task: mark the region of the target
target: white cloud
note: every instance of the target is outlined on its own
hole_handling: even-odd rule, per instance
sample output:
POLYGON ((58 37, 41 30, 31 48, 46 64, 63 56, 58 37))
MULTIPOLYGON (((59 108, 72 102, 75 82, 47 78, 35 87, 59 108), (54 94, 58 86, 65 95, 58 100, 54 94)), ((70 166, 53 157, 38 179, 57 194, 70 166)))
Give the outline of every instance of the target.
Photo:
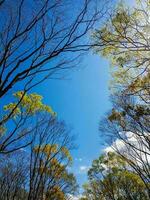
POLYGON ((87 173, 87 172, 89 168, 89 166, 83 165, 79 167, 79 173, 87 173))
MULTIPOLYGON (((140 137, 140 132, 138 135, 131 132, 127 132, 126 135, 126 142, 120 139, 116 139, 111 146, 106 147, 104 150, 104 152, 108 153, 109 152, 115 152, 116 150, 123 153, 125 155, 132 159, 136 159, 137 162, 140 166, 144 160, 144 162, 149 162, 150 164, 150 151, 146 146, 147 141, 145 139, 142 135, 140 137), (133 149, 130 145, 134 146, 135 148, 133 149), (147 152, 145 153, 141 152, 143 151, 147 152), (142 157, 142 161, 141 163, 141 159, 142 157), (142 151, 139 150, 142 149, 142 151)), ((148 134, 144 133, 143 133, 145 136, 148 134)))
POLYGON ((84 196, 81 195, 76 195, 76 196, 69 194, 67 200, 78 200, 82 197, 84 196))
POLYGON ((87 168, 87 166, 80 166, 80 170, 83 171, 85 171, 87 168))
POLYGON ((109 152, 115 152, 115 148, 116 146, 118 150, 119 148, 119 150, 124 148, 125 145, 123 141, 119 139, 116 139, 115 143, 114 141, 112 145, 105 148, 104 151, 104 152, 108 153, 109 152))

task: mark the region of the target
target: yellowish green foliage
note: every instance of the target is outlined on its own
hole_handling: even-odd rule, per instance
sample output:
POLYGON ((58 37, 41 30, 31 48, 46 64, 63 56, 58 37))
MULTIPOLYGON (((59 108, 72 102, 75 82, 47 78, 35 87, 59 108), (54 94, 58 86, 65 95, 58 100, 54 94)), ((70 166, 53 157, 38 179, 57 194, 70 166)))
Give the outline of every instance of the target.
POLYGON ((109 59, 111 63, 111 69, 112 75, 111 88, 117 88, 118 86, 122 86, 125 88, 131 89, 131 92, 137 92, 142 90, 146 94, 148 93, 147 89, 149 84, 149 75, 150 71, 149 66, 149 59, 150 55, 149 46, 150 31, 149 27, 150 21, 150 5, 149 0, 139 1, 135 8, 128 8, 124 5, 120 4, 112 17, 101 29, 96 31, 93 35, 94 40, 97 45, 95 48, 96 53, 100 53, 103 56, 109 59), (147 83, 147 85, 144 84, 147 83))
POLYGON ((113 123, 114 122, 116 122, 118 126, 122 126, 120 127, 125 128, 130 121, 128 118, 129 117, 128 113, 132 112, 132 116, 134 116, 134 119, 138 121, 140 118, 143 119, 147 119, 149 116, 150 110, 148 105, 146 105, 138 104, 133 106, 132 104, 127 104, 126 106, 126 110, 123 110, 119 111, 115 109, 112 109, 112 111, 108 117, 108 120, 113 123))
POLYGON ((58 145, 56 144, 46 144, 48 145, 39 146, 41 147, 38 146, 34 148, 34 152, 36 153, 41 152, 45 153, 47 156, 51 156, 52 153, 56 153, 58 148, 58 145))
POLYGON ((72 158, 70 153, 68 149, 64 146, 62 148, 61 146, 61 151, 64 155, 64 156, 68 158, 70 162, 72 162, 72 158))
POLYGON ((6 129, 4 126, 0 126, 0 135, 1 137, 4 133, 5 135, 6 129))
POLYGON ((38 146, 34 148, 34 152, 36 153, 40 152, 42 153, 46 153, 44 154, 48 157, 51 157, 52 155, 57 153, 58 152, 64 156, 64 158, 67 158, 71 163, 72 159, 71 155, 69 151, 65 146, 59 147, 59 145, 55 144, 47 144, 39 147, 38 146))
POLYGON ((14 98, 15 96, 16 102, 10 103, 9 104, 4 106, 4 110, 10 113, 11 112, 13 112, 12 116, 15 117, 19 116, 19 115, 24 113, 30 115, 32 115, 38 112, 44 111, 49 113, 53 116, 56 116, 56 114, 52 109, 50 106, 46 105, 42 102, 42 96, 39 95, 35 93, 27 94, 26 95, 23 91, 19 91, 13 94, 14 98))
POLYGON ((55 144, 48 144, 46 145, 40 146, 40 147, 38 146, 34 148, 34 152, 39 154, 41 153, 45 155, 41 161, 41 164, 40 169, 41 173, 46 173, 51 176, 52 176, 57 179, 64 178, 65 178, 66 174, 65 165, 65 162, 67 162, 67 165, 72 163, 72 158, 69 151, 66 147, 59 147, 59 145, 55 144), (45 166, 44 164, 46 159, 47 162, 48 160, 48 164, 45 166), (64 164, 63 164, 55 157, 58 157, 64 164))
POLYGON ((64 183, 67 182, 69 177, 70 177, 66 169, 66 167, 72 160, 72 158, 68 149, 64 146, 61 147, 57 144, 45 144, 47 145, 37 146, 34 149, 34 153, 40 155, 40 166, 38 166, 38 171, 42 174, 47 174, 45 175, 54 181, 56 185, 54 186, 47 192, 46 197, 48 199, 54 199, 65 200, 65 195, 61 188, 59 186, 59 182, 64 181, 64 183))
POLYGON ((114 109, 112 109, 112 113, 108 116, 108 118, 111 122, 114 121, 118 121, 119 122, 124 121, 124 117, 126 113, 122 111, 123 112, 119 112, 114 109))
POLYGON ((49 198, 52 199, 56 199, 63 200, 67 199, 65 197, 65 195, 59 186, 54 186, 52 190, 52 191, 49 192, 49 197, 46 199, 49 200, 49 198))
POLYGON ((118 199, 124 200, 129 199, 129 194, 135 198, 136 199, 145 200, 149 200, 148 195, 146 192, 146 187, 140 176, 130 169, 127 160, 113 152, 108 152, 107 154, 103 154, 97 159, 93 161, 92 166, 88 172, 89 182, 83 186, 84 188, 84 195, 88 198, 86 199, 99 200, 112 199, 112 196, 114 196, 118 199))

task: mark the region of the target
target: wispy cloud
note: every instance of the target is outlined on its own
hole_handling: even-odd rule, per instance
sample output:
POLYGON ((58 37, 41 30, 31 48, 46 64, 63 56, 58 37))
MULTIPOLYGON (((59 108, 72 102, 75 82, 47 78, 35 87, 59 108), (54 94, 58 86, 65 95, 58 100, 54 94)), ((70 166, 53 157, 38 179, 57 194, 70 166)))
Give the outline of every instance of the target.
MULTIPOLYGON (((145 144, 145 138, 142 136, 140 136, 140 137, 135 134, 131 132, 127 132, 126 135, 127 138, 125 143, 125 141, 120 139, 116 139, 111 146, 109 146, 104 149, 104 152, 108 153, 109 152, 115 152, 116 150, 123 153, 126 156, 131 159, 133 159, 133 157, 140 166, 141 164, 141 162, 140 161, 142 157, 142 163, 143 161, 149 163, 150 163, 150 151, 145 144), (131 145, 135 147, 135 149, 130 148, 130 144, 131 145), (142 145, 142 150, 141 148, 142 145)), ((147 133, 144 134, 147 136, 147 133)))
POLYGON ((68 198, 67 200, 78 200, 82 197, 84 196, 80 195, 75 196, 70 194, 69 193, 68 198))
POLYGON ((83 160, 83 158, 75 158, 75 162, 76 161, 82 162, 83 160))
POLYGON ((85 165, 81 165, 80 167, 79 165, 79 173, 83 174, 86 173, 87 173, 88 169, 89 171, 89 166, 85 165))

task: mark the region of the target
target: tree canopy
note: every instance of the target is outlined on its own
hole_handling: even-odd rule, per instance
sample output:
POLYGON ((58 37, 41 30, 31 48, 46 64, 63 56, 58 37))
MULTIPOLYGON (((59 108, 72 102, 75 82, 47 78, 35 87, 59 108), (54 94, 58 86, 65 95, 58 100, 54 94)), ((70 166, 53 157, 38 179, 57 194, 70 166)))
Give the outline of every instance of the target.
POLYGON ((100 199, 103 200, 107 199, 118 200, 120 199, 123 200, 127 199, 132 200, 149 200, 148 195, 146 191, 146 187, 144 183, 138 174, 130 169, 130 167, 125 159, 113 152, 109 152, 106 154, 101 155, 98 159, 94 160, 91 167, 88 172, 88 183, 83 186, 84 188, 84 195, 85 195, 87 199, 96 200, 100 199))

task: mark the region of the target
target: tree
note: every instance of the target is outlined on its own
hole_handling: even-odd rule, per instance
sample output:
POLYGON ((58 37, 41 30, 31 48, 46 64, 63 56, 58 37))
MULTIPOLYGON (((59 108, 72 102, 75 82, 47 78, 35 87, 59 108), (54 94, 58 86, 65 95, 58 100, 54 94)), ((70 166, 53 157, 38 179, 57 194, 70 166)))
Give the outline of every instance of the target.
POLYGON ((64 199, 67 193, 74 193, 76 189, 77 185, 74 176, 70 174, 67 170, 68 165, 70 165, 72 159, 69 151, 73 148, 73 138, 72 138, 69 130, 68 130, 63 122, 59 122, 55 119, 47 116, 47 121, 40 126, 33 134, 33 138, 32 144, 30 150, 31 154, 30 159, 30 178, 29 189, 28 200, 42 200, 43 198, 50 199, 64 199))
POLYGON ((148 199, 148 196, 146 192, 146 188, 145 185, 139 176, 134 171, 130 170, 128 163, 120 156, 112 152, 108 152, 107 154, 102 155, 97 159, 93 161, 92 166, 88 172, 89 182, 89 183, 84 186, 87 199, 95 200, 102 199, 100 200, 108 199, 117 200, 121 199, 123 200, 127 199, 132 200, 144 200, 148 199))
POLYGON ((45 199, 50 200, 66 199, 67 194, 74 194, 78 187, 74 176, 72 173, 68 172, 67 168, 72 162, 72 158, 69 151, 73 148, 73 139, 70 134, 70 131, 68 130, 63 122, 59 122, 55 119, 47 115, 47 121, 44 122, 38 126, 36 128, 31 134, 32 140, 32 144, 25 149, 20 149, 12 153, 0 155, 1 160, 0 165, 1 172, 0 175, 0 184, 1 200, 7 200, 5 199, 14 200, 12 199, 21 200, 41 200, 45 199))
POLYGON ((41 118, 41 123, 40 121, 38 125, 36 122, 37 115, 39 115, 43 113, 48 114, 53 118, 57 115, 56 114, 52 109, 50 106, 43 104, 42 100, 42 96, 39 95, 35 93, 27 94, 26 92, 26 95, 23 91, 19 91, 13 94, 14 97, 14 101, 4 106, 4 108, 3 108, 5 112, 2 116, 1 121, 3 121, 4 126, 1 126, 0 145, 0 153, 8 153, 19 149, 28 146, 32 141, 32 137, 30 137, 31 134, 34 130, 38 126, 46 120, 41 118))
POLYGON ((0 46, 1 50, 0 57, 0 98, 5 96, 10 91, 14 90, 17 83, 21 82, 23 87, 21 89, 27 91, 43 81, 44 80, 50 77, 61 78, 59 74, 68 69, 73 68, 79 54, 78 52, 87 51, 90 47, 90 45, 85 38, 85 37, 89 32, 98 18, 103 16, 107 10, 106 5, 108 2, 104 2, 105 6, 102 4, 100 10, 95 9, 94 2, 89 0, 81 1, 79 6, 69 1, 59 0, 30 1, 24 0, 13 2, 9 0, 7 1, 1 1, 0 7, 1 11, 0 15, 2 24, 0 30, 0 46), (72 15, 71 9, 74 9, 74 15, 72 15), (77 52, 75 56, 74 52, 77 52))
POLYGON ((98 53, 105 57, 111 62, 112 76, 112 84, 111 82, 113 108, 100 123, 100 127, 101 135, 105 133, 106 138, 108 135, 108 144, 111 145, 111 149, 116 152, 129 162, 128 163, 136 173, 140 176, 146 187, 149 195, 150 195, 149 180, 150 182, 150 164, 149 160, 150 156, 149 123, 150 120, 149 115, 150 112, 149 107, 150 92, 149 87, 150 83, 149 78, 150 73, 149 56, 149 27, 150 5, 148 0, 144 1, 138 1, 136 5, 132 8, 127 7, 125 4, 118 4, 114 13, 110 15, 110 19, 99 29, 97 29, 93 35, 94 45, 95 43, 94 50, 98 53))
MULTIPOLYGON (((59 79, 63 78, 66 70, 74 68, 79 60, 81 53, 88 51, 92 46, 86 37, 99 17, 101 19, 107 10, 105 3, 107 4, 109 0, 103 3, 100 10, 95 7, 94 1, 88 0, 83 0, 79 6, 67 0, 37 0, 39 1, 18 0, 14 2, 10 0, 4 1, 0 1, 0 16, 1 20, 0 37, 0 94, 1 102, 0 107, 3 107, 3 102, 5 102, 7 97, 11 98, 12 93, 16 93, 17 98, 15 104, 8 104, 10 105, 4 108, 11 112, 4 116, 2 111, 2 116, 0 119, 0 134, 2 134, 6 131, 8 132, 1 143, 1 151, 6 152, 6 148, 8 145, 4 142, 17 144, 20 138, 26 138, 22 136, 14 137, 14 136, 18 130, 23 124, 22 114, 17 113, 17 123, 14 119, 14 112, 20 112, 18 107, 22 107, 21 101, 25 101, 26 97, 31 89, 49 78, 54 78, 59 79), (15 124, 14 129, 9 132, 7 126, 12 117, 15 124), (17 95, 18 86, 22 92, 17 95), (74 11, 74 15, 72 15, 72 8, 74 11), (8 140, 13 138, 13 140, 9 141, 8 140)), ((26 134, 24 129, 18 131, 26 134)), ((10 148, 7 152, 13 151, 10 148)), ((19 148, 24 146, 27 144, 23 144, 19 148)))
POLYGON ((24 152, 18 151, 16 151, 16 152, 12 154, 2 155, 0 157, 0 195, 1 193, 0 199, 3 200, 14 200, 12 199, 20 200, 24 200, 27 198, 27 194, 26 187, 28 174, 29 166, 27 163, 27 159, 24 154, 24 152))
POLYGON ((149 48, 150 48, 149 41, 149 28, 150 20, 149 22, 150 10, 150 5, 148 0, 144 1, 140 1, 132 9, 123 4, 119 4, 114 12, 114 14, 110 15, 110 20, 106 23, 105 23, 101 29, 96 30, 93 36, 95 44, 95 51, 110 60, 112 64, 113 88, 116 92, 123 89, 124 93, 131 95, 136 95, 142 101, 146 104, 149 104, 149 98, 150 92, 149 88, 150 82, 149 54, 150 53, 149 48))
POLYGON ((107 142, 111 145, 111 150, 115 151, 127 160, 129 165, 136 171, 144 182, 149 192, 150 168, 150 162, 149 164, 150 153, 149 126, 149 107, 141 105, 141 104, 136 102, 132 99, 126 97, 118 96, 115 98, 112 111, 101 121, 100 125, 100 129, 102 133, 106 133, 107 142))

